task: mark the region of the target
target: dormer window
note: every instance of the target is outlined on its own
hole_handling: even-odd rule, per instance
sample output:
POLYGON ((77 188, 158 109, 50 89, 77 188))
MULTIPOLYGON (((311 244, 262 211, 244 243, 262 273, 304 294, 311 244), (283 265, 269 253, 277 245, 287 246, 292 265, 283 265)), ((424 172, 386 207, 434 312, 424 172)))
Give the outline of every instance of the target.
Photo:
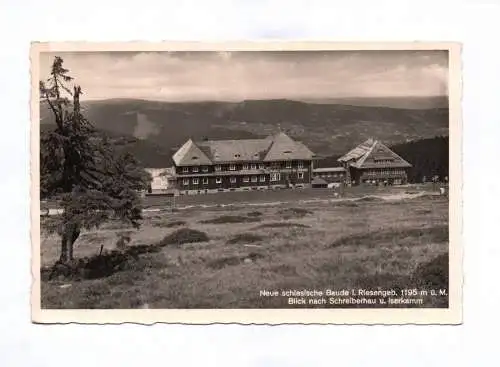
POLYGON ((256 153, 252 156, 257 159, 259 158, 259 154, 257 153, 256 153))
POLYGON ((290 154, 293 152, 288 150, 283 152, 285 154, 290 154))
POLYGON ((198 160, 198 157, 197 156, 193 156, 192 159, 193 160, 198 160))
POLYGON ((238 153, 237 153, 233 156, 236 158, 240 158, 242 156, 238 153))

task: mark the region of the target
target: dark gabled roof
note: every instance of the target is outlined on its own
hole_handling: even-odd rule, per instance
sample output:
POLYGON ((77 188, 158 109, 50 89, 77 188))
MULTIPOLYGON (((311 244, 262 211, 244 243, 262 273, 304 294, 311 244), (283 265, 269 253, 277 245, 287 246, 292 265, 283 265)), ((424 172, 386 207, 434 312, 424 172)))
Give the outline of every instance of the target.
POLYGON ((266 161, 290 160, 303 159, 312 159, 314 154, 303 144, 300 142, 295 141, 282 132, 272 137, 272 143, 264 159, 266 161))
POLYGON ((200 165, 229 162, 267 161, 308 159, 312 159, 314 155, 305 145, 292 139, 284 133, 280 132, 278 134, 261 139, 219 140, 211 140, 196 142, 189 140, 174 154, 173 159, 177 166, 188 165, 200 165))
POLYGON ((173 160, 176 166, 191 165, 204 165, 211 164, 211 160, 207 156, 190 138, 173 156, 173 160))
POLYGON ((197 143, 202 151, 208 156, 213 163, 221 162, 254 161, 262 161, 269 148, 271 142, 265 139, 243 139, 241 140, 217 140, 198 142, 197 143))
POLYGON ((349 162, 350 166, 360 169, 367 168, 408 168, 413 166, 378 140, 368 139, 368 140, 359 145, 337 160, 341 162, 349 162))

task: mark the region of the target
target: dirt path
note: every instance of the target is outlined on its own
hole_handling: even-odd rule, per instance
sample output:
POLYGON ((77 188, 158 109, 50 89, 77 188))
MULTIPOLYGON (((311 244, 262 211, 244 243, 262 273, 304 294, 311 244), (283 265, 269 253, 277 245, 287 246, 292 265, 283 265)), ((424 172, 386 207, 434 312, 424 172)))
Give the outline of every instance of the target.
MULTIPOLYGON (((289 204, 324 203, 330 202, 334 203, 351 201, 352 202, 374 199, 378 199, 390 201, 395 201, 416 198, 425 195, 434 195, 439 196, 439 193, 424 191, 420 191, 415 193, 400 192, 383 194, 374 194, 355 197, 335 197, 333 191, 331 197, 327 197, 306 199, 292 200, 270 201, 246 202, 241 202, 222 204, 223 203, 197 204, 179 205, 175 207, 178 210, 184 210, 196 208, 204 209, 232 207, 255 207, 276 206, 289 204)), ((171 209, 168 205, 142 209, 144 213, 156 213, 171 209)), ((63 213, 61 209, 52 208, 45 212, 49 215, 55 215, 63 213)))
MULTIPOLYGON (((438 196, 440 194, 422 191, 417 193, 398 193, 378 195, 367 195, 359 197, 347 198, 337 198, 332 196, 332 198, 319 198, 296 200, 290 200, 266 202, 242 202, 226 204, 198 204, 179 206, 176 207, 177 210, 183 210, 195 208, 209 209, 210 208, 239 207, 252 207, 275 206, 289 204, 324 203, 333 203, 362 201, 372 199, 378 199, 390 201, 397 201, 416 198, 425 195, 434 195, 438 196)), ((159 212, 165 209, 157 208, 152 209, 144 209, 143 212, 159 212)))

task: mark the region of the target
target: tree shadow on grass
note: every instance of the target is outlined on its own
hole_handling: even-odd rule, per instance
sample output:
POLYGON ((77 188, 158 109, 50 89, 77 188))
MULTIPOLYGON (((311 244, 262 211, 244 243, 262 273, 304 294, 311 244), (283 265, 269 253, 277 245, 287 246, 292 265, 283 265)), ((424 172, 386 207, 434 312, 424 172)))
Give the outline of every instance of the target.
POLYGON ((74 260, 69 262, 56 262, 53 266, 41 268, 41 281, 50 281, 55 279, 64 280, 74 280, 95 279, 108 277, 117 272, 127 270, 135 270, 140 271, 144 270, 144 264, 141 260, 141 255, 161 252, 162 247, 169 245, 175 245, 179 246, 186 243, 204 242, 210 240, 204 232, 193 230, 186 228, 182 228, 166 236, 163 240, 156 244, 141 244, 132 246, 128 246, 120 250, 107 251, 101 254, 74 260))
POLYGON ((161 251, 161 247, 157 245, 146 245, 143 244, 127 247, 124 251, 114 250, 92 256, 79 259, 64 263, 58 261, 53 266, 41 268, 41 277, 42 281, 50 281, 55 279, 74 280, 95 279, 107 277, 119 271, 130 270, 134 270, 137 266, 140 254, 153 253, 161 251))

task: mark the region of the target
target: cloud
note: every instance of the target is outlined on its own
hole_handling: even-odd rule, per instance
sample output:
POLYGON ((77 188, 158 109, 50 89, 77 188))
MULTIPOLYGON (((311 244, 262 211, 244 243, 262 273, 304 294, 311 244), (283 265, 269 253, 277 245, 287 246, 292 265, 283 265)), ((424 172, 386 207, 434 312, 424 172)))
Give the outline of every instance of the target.
MULTIPOLYGON (((158 100, 228 100, 282 98, 303 99, 322 98, 443 95, 447 91, 447 54, 443 51, 335 51, 331 52, 149 52, 67 53, 59 54, 75 79, 83 87, 85 99, 130 98, 140 98, 158 100)), ((46 53, 41 56, 42 75, 47 73, 54 54, 46 53)))
POLYGON ((422 68, 422 72, 423 74, 427 74, 429 77, 433 77, 439 80, 443 83, 447 83, 448 79, 448 72, 449 72, 448 68, 442 65, 436 64, 432 64, 422 68))
POLYGON ((150 135, 154 135, 158 134, 159 130, 159 127, 150 121, 148 119, 146 115, 139 113, 137 113, 137 123, 133 134, 136 138, 141 139, 147 139, 150 135))

